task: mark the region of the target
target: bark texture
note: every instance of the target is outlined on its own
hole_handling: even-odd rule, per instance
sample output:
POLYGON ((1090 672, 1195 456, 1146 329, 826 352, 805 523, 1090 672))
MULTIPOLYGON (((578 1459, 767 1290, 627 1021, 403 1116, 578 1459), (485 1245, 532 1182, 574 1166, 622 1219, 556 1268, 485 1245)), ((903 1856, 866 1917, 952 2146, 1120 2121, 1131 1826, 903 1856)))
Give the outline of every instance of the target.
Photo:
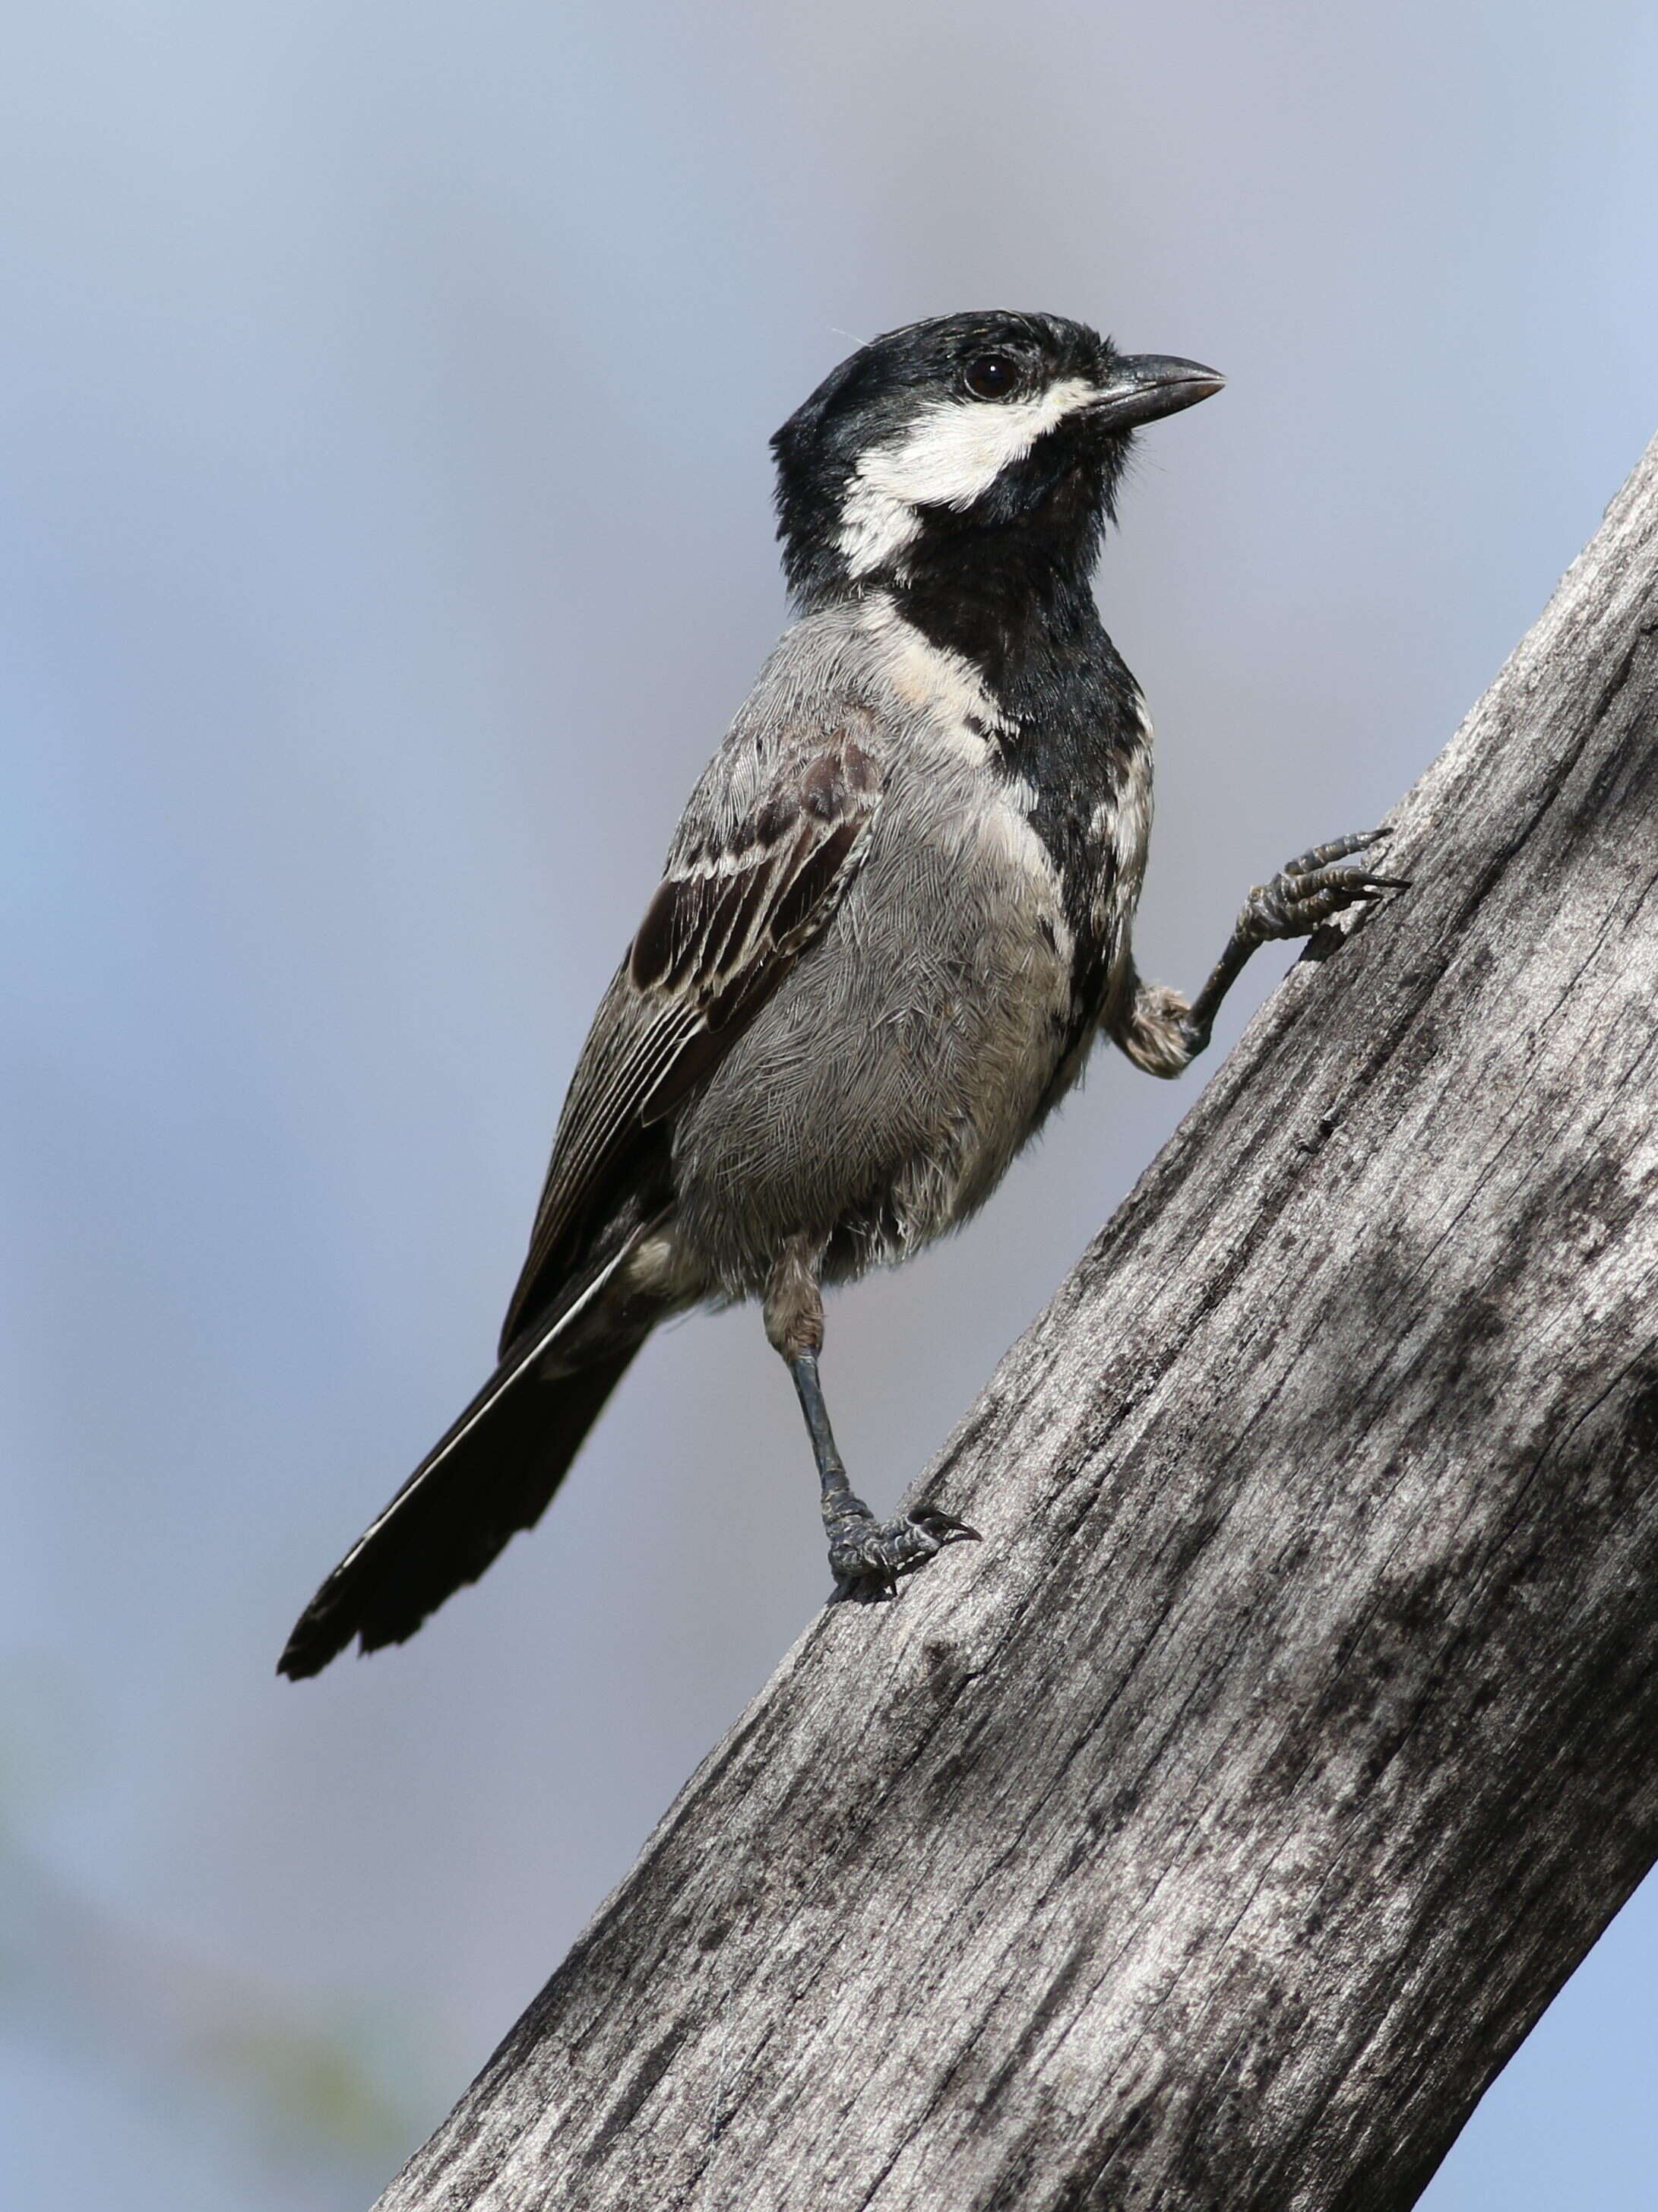
POLYGON ((1412 2203, 1486 2085, 1658 1852, 1658 445, 1655 443, 1538 625, 1400 812, 1389 856, 1414 889, 1295 967, 1156 1164, 994 1378, 920 1488, 983 1529, 884 1606, 829 1608, 683 1793, 624 1882, 444 2126, 381 2200, 386 2211, 749 2212, 1377 2212, 1412 2203))

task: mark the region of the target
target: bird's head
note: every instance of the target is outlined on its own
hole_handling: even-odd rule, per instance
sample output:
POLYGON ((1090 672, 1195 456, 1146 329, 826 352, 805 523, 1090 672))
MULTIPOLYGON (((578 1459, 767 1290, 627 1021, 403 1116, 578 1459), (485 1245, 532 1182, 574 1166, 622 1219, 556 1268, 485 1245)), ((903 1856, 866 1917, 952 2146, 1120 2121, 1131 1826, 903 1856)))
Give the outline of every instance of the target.
POLYGON ((884 581, 902 582, 938 563, 997 559, 999 544, 1018 546, 1023 562, 1090 566, 1135 428, 1215 393, 1224 381, 1215 371, 1185 359, 1125 354, 1086 325, 1043 313, 963 313, 917 323, 872 340, 835 368, 774 437, 780 528, 788 583, 803 604, 831 592, 884 581))

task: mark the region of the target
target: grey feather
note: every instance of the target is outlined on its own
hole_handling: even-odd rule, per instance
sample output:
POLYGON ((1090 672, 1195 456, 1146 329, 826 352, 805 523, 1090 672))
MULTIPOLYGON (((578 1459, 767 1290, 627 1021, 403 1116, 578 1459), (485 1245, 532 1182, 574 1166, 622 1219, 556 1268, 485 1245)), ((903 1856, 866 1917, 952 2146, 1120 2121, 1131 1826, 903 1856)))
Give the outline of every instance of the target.
POLYGON ((1030 824, 993 734, 998 715, 964 662, 927 644, 878 594, 807 617, 786 635, 695 795, 674 849, 679 866, 729 845, 772 778, 799 786, 830 729, 856 727, 858 746, 878 771, 881 796, 835 910, 678 1111, 673 1131, 674 1238, 712 1294, 757 1295, 782 1246, 799 1237, 823 1248, 831 1277, 908 1253, 961 1222, 987 1197, 1034 1124, 1065 1054, 1072 1015, 1068 927, 1055 867, 1030 824))

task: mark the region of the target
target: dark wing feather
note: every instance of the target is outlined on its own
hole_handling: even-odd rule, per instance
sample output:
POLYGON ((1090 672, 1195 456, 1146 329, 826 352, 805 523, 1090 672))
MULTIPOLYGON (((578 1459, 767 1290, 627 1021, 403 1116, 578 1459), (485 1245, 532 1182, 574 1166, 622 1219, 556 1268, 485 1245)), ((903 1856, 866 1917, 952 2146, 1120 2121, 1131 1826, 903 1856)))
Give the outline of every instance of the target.
POLYGON ((830 921, 862 859, 882 783, 877 763, 844 732, 826 735, 809 756, 795 755, 776 786, 731 831, 683 854, 659 886, 594 1022, 564 1108, 527 1257, 502 1328, 502 1350, 513 1342, 579 1256, 599 1202, 616 1194, 641 1146, 662 1150, 659 1125, 710 1073, 805 948, 830 921))

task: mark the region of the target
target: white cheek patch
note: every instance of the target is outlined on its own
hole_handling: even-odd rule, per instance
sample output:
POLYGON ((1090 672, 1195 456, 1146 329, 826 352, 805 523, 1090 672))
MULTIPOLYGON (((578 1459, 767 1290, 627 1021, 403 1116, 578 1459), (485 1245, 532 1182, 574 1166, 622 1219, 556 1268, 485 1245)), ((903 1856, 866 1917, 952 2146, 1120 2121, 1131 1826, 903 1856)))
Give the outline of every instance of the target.
POLYGON ((1084 379, 1061 379, 1040 395, 1017 401, 944 400, 932 405, 901 439, 865 454, 859 463, 842 508, 840 544, 853 577, 868 574, 893 560, 920 533, 921 508, 943 506, 963 511, 984 495, 1008 466, 1026 457, 1038 439, 1072 413, 1098 398, 1097 389, 1084 379))

